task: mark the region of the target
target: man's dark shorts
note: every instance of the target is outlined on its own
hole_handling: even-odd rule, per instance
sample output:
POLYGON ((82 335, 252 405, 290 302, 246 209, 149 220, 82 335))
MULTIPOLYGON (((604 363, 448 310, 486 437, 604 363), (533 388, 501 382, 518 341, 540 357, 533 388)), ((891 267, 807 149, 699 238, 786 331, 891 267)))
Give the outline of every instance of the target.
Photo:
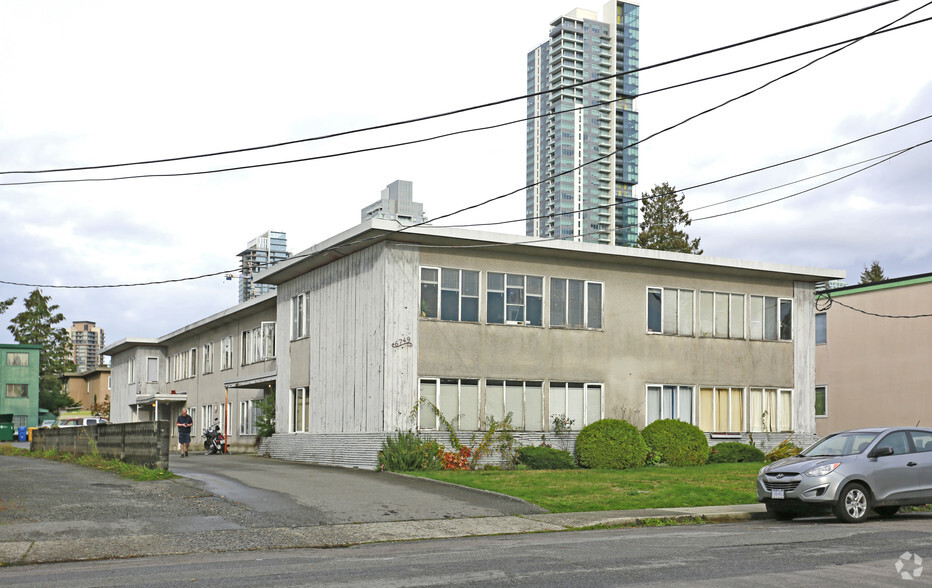
POLYGON ((189 431, 181 432, 179 430, 179 441, 178 439, 179 444, 190 444, 191 440, 190 433, 189 431))

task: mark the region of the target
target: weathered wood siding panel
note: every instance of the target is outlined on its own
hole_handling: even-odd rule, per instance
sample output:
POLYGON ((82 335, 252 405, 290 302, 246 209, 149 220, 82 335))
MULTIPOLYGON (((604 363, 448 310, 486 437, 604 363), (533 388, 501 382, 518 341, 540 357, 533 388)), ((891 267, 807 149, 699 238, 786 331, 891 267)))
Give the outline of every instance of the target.
POLYGON ((290 365, 279 364, 280 397, 277 404, 280 423, 291 422, 290 389, 296 387, 295 376, 306 374, 310 408, 309 433, 373 432, 405 426, 399 413, 407 414, 413 405, 416 392, 415 345, 416 306, 418 297, 417 251, 384 244, 377 244, 304 274, 279 287, 279 320, 283 334, 290 333, 290 299, 301 292, 308 292, 309 338, 288 344, 288 352, 280 354, 290 365), (410 341, 407 346, 391 347, 397 339, 410 341), (398 393, 405 395, 399 400, 393 397, 398 393))
POLYGON ((793 427, 797 433, 815 433, 816 429, 814 412, 815 398, 815 309, 814 284, 806 282, 794 282, 794 313, 793 337, 794 345, 794 404, 793 427))

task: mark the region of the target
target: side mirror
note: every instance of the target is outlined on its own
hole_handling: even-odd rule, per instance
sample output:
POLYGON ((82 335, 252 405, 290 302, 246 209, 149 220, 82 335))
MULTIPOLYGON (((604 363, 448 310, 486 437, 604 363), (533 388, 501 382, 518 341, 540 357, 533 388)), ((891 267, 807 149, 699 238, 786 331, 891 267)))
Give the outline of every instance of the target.
POLYGON ((868 455, 869 458, 874 458, 886 456, 894 454, 894 448, 887 446, 882 447, 878 447, 871 451, 868 455))

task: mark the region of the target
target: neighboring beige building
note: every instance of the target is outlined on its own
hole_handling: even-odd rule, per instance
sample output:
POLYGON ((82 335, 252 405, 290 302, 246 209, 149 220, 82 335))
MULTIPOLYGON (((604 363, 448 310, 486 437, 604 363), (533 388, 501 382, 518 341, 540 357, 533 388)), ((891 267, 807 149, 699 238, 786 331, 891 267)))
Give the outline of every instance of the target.
POLYGON ((95 403, 106 403, 111 393, 111 368, 102 366, 83 372, 65 373, 66 392, 83 410, 90 410, 95 403))
POLYGON ((863 285, 845 287, 820 294, 816 312, 816 429, 819 435, 852 428, 875 426, 932 426, 932 404, 929 400, 929 388, 932 383, 932 273, 863 285))

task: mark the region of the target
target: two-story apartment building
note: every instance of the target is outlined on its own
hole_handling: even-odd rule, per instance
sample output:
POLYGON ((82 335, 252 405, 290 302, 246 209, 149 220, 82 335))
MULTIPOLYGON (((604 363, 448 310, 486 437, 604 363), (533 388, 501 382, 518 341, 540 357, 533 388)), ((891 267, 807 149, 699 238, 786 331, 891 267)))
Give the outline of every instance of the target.
MULTIPOLYGON (((174 424, 182 408, 187 408, 196 423, 192 430, 192 440, 196 445, 204 428, 218 423, 225 432, 232 450, 252 449, 255 439, 255 422, 256 404, 266 393, 274 393, 276 372, 275 367, 275 292, 245 302, 158 338, 145 339, 141 338, 124 339, 106 348, 103 353, 111 356, 111 422, 126 422, 168 420, 174 424)), ((173 426, 172 435, 178 434, 173 426)))
POLYGON ((240 305, 156 340, 128 340, 107 348, 113 367, 113 416, 121 404, 122 420, 152 418, 156 409, 173 419, 183 402, 201 418, 235 391, 241 396, 226 405, 232 423, 250 422, 244 399, 261 397, 263 390, 276 389, 276 433, 264 448, 274 457, 347 466, 374 467, 382 439, 410 428, 439 435, 444 427, 424 397, 465 435, 482 430, 488 417, 500 420, 510 413, 521 443, 536 443, 552 429, 555 415, 572 419, 574 432, 603 417, 622 418, 642 427, 659 418, 677 418, 696 424, 713 437, 780 441, 793 433, 804 443, 814 438, 814 283, 844 276, 837 271, 426 226, 397 230, 397 224, 373 219, 325 241, 271 268, 260 280, 278 287, 254 306, 240 305), (238 360, 228 374, 204 374, 197 368, 200 349, 228 338, 238 360), (245 360, 258 352, 260 368, 245 360), (249 331, 263 344, 249 343, 249 331))

